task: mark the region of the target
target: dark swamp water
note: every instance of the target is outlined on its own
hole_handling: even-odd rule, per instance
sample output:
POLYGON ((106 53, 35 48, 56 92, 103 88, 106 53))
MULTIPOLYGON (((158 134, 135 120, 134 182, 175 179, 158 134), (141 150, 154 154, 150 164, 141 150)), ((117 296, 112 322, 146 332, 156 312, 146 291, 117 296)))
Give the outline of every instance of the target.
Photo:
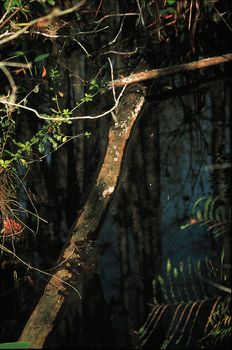
MULTIPOLYGON (((133 333, 142 327, 151 309, 151 305, 157 302, 173 304, 212 297, 221 293, 215 286, 199 278, 199 272, 206 280, 210 279, 217 283, 222 283, 222 264, 227 267, 230 260, 229 243, 225 233, 216 234, 206 226, 195 222, 197 209, 205 214, 213 212, 215 202, 228 207, 231 189, 231 82, 223 70, 216 78, 204 77, 204 82, 188 81, 186 77, 162 80, 162 86, 155 86, 131 139, 126 153, 120 182, 101 227, 97 243, 98 255, 98 272, 89 287, 83 302, 83 319, 80 320, 75 309, 75 298, 72 294, 64 315, 57 320, 57 328, 48 340, 47 347, 58 348, 63 346, 85 348, 129 348, 134 346, 133 333)), ((100 158, 105 149, 108 121, 103 120, 94 125, 89 125, 93 136, 86 140, 81 139, 54 154, 50 160, 38 165, 33 174, 29 176, 26 184, 36 194, 37 208, 40 216, 47 220, 49 224, 41 223, 37 237, 28 234, 29 238, 17 243, 18 255, 35 266, 45 269, 51 268, 59 255, 77 211, 81 206, 94 178, 100 158), (77 147, 75 153, 71 146, 77 147)), ((5 265, 1 265, 0 277, 4 282, 1 286, 0 311, 0 341, 16 341, 26 320, 40 295, 47 278, 20 265, 15 260, 7 259, 5 265)), ((152 335, 147 344, 159 344, 168 331, 173 310, 168 310, 161 319, 156 332, 152 335)), ((200 345, 195 342, 196 336, 188 342, 184 336, 179 343, 179 348, 189 348, 200 345)), ((27 198, 22 190, 21 201, 30 208, 27 198)), ((173 339, 169 348, 178 348, 173 339)), ((200 332, 201 322, 193 332, 200 332)), ((35 225, 34 219, 29 219, 29 225, 35 225)), ((228 274, 224 266, 223 277, 228 274)))

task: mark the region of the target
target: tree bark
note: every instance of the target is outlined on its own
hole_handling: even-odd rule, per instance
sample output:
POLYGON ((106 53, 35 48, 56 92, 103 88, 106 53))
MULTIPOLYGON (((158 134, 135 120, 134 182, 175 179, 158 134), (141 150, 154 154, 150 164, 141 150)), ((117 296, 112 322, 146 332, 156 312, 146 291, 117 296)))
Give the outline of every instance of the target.
POLYGON ((53 324, 65 300, 68 296, 71 285, 75 285, 77 291, 76 303, 81 305, 81 298, 88 280, 92 277, 92 273, 95 269, 94 248, 99 226, 102 218, 108 206, 108 204, 114 192, 120 177, 120 170, 127 141, 130 137, 134 125, 145 102, 145 87, 141 85, 137 85, 127 89, 127 91, 123 97, 118 108, 117 117, 119 124, 117 128, 112 127, 109 132, 108 139, 108 144, 105 156, 95 184, 94 185, 82 212, 76 222, 71 233, 71 238, 60 258, 58 263, 59 265, 46 287, 43 293, 21 334, 19 341, 29 341, 31 348, 42 348, 45 341, 49 333, 53 328, 53 324))

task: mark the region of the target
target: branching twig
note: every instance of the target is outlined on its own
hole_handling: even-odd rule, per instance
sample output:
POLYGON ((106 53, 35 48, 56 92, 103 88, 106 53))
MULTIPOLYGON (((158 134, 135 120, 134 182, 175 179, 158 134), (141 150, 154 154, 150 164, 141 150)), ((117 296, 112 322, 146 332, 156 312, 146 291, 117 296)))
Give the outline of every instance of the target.
POLYGON ((59 17, 73 12, 80 9, 80 8, 86 4, 87 0, 83 0, 79 2, 74 6, 70 8, 63 10, 56 8, 50 13, 47 15, 33 20, 29 22, 21 29, 12 34, 8 37, 4 39, 0 40, 0 45, 2 45, 17 38, 28 30, 28 29, 36 24, 41 21, 46 21, 46 20, 50 21, 51 20, 55 17, 59 17))
POLYGON ((103 117, 109 114, 117 109, 119 102, 127 86, 127 84, 123 86, 123 87, 117 98, 115 103, 113 107, 105 112, 95 116, 86 115, 82 116, 69 117, 63 118, 65 117, 52 117, 41 114, 36 110, 32 108, 25 106, 24 105, 11 102, 5 99, 4 98, 0 99, 0 103, 1 103, 7 106, 13 106, 17 108, 21 108, 30 111, 36 115, 39 119, 54 121, 66 121, 71 120, 90 119, 98 119, 103 117))
POLYGON ((232 28, 229 24, 224 18, 223 16, 218 10, 215 6, 214 4, 213 7, 219 17, 224 23, 228 28, 231 32, 232 30, 232 28))

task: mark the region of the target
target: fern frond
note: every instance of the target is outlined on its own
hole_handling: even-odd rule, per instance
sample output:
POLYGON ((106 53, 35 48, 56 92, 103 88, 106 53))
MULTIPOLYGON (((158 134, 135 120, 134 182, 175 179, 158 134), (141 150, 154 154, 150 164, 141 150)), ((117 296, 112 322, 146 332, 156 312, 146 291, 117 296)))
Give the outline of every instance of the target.
POLYGON ((206 343, 208 346, 212 344, 219 344, 225 341, 230 339, 231 335, 232 326, 231 309, 231 295, 224 297, 219 297, 216 301, 213 306, 204 331, 206 335, 201 339, 201 343, 206 343))
POLYGON ((194 224, 199 224, 202 226, 208 226, 207 230, 212 232, 215 237, 228 233, 230 231, 231 221, 231 205, 228 205, 220 196, 210 197, 203 196, 198 199, 194 204, 192 209, 192 213, 195 218, 192 218, 189 223, 181 226, 181 229, 185 229, 190 227, 194 224))

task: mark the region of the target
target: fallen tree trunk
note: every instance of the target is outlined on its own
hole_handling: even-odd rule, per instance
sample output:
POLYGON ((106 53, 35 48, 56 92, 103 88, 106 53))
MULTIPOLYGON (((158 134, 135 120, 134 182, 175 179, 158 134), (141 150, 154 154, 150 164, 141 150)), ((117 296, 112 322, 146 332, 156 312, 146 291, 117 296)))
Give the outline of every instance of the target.
POLYGON ((93 258, 94 247, 101 220, 106 210, 110 199, 115 191, 116 186, 119 179, 121 166, 125 152, 126 143, 130 136, 134 125, 145 102, 145 88, 140 85, 129 87, 119 105, 117 113, 118 127, 112 127, 109 132, 109 138, 106 153, 99 174, 86 203, 72 231, 70 240, 59 260, 58 267, 46 287, 43 294, 38 302, 25 327, 20 337, 19 341, 29 341, 31 348, 42 348, 45 341, 48 335, 53 328, 53 324, 65 300, 69 294, 71 284, 77 289, 76 304, 81 303, 81 296, 84 290, 88 280, 92 277, 95 265, 93 258))

